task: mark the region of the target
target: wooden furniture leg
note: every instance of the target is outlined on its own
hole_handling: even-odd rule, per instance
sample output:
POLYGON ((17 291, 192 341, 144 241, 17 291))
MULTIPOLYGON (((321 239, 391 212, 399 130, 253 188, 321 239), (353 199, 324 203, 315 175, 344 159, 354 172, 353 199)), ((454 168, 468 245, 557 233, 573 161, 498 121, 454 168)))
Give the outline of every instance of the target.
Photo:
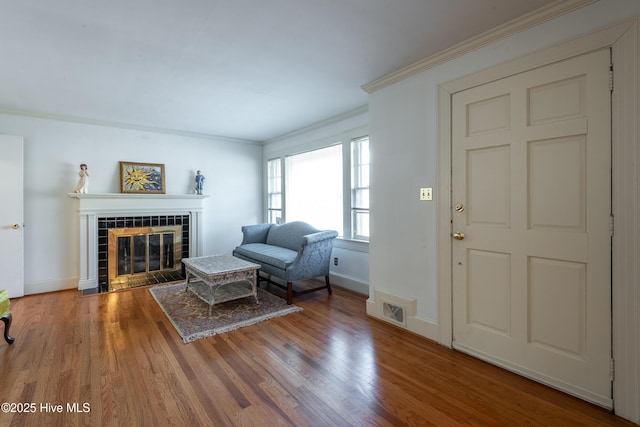
POLYGON ((293 289, 293 284, 290 280, 290 282, 287 282, 287 304, 290 305, 292 304, 293 296, 294 292, 293 289))
POLYGON ((13 344, 15 340, 15 338, 10 336, 9 333, 10 328, 12 321, 12 316, 10 312, 8 312, 0 319, 5 323, 4 336, 5 339, 9 345, 13 344))
POLYGON ((286 298, 288 306, 292 304, 294 296, 298 296, 324 289, 327 289, 329 295, 333 294, 330 282, 330 278, 327 274, 325 277, 325 285, 309 289, 299 290, 294 289, 292 281, 287 282, 286 286, 280 283, 271 280, 270 275, 267 277, 260 276, 258 273, 259 281, 266 281, 266 282, 282 289, 286 290, 287 294, 286 298))

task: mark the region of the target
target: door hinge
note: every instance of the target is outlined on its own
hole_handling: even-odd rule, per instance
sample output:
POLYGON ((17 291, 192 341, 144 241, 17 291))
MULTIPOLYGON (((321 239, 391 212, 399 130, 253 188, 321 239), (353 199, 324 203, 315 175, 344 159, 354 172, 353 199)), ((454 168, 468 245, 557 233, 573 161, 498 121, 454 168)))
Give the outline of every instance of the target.
POLYGON ((613 92, 614 86, 614 75, 613 66, 611 63, 609 73, 609 86, 610 92, 613 92))
POLYGON ((613 237, 614 235, 614 215, 612 214, 610 214, 609 219, 609 231, 610 237, 613 237))
POLYGON ((613 382, 615 379, 615 363, 613 358, 611 358, 610 361, 610 380, 613 382))

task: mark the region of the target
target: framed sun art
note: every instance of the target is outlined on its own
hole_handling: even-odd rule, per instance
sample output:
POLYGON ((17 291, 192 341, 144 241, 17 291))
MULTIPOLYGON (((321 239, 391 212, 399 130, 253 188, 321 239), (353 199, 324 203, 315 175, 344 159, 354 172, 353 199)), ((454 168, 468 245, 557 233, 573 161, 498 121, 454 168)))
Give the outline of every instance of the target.
POLYGON ((120 161, 120 189, 121 193, 150 193, 165 194, 165 179, 164 164, 145 163, 120 161))

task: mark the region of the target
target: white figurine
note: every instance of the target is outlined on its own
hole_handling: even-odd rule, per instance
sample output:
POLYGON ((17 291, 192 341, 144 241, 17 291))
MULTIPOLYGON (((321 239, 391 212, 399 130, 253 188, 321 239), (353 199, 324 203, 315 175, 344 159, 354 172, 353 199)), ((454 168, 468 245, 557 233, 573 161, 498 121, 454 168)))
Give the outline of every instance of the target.
POLYGON ((79 173, 80 178, 76 187, 74 191, 74 193, 87 193, 88 191, 89 179, 89 174, 87 170, 87 165, 83 163, 83 164, 80 165, 80 169, 81 169, 79 173))

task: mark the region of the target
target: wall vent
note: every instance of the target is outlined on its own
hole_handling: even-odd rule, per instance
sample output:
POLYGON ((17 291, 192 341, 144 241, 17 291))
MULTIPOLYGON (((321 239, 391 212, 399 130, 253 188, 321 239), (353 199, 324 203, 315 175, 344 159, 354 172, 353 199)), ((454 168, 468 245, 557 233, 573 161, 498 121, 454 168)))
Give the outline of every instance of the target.
POLYGON ((397 305, 387 302, 383 302, 382 309, 382 314, 384 319, 396 324, 401 325, 406 327, 406 311, 405 307, 397 305))

